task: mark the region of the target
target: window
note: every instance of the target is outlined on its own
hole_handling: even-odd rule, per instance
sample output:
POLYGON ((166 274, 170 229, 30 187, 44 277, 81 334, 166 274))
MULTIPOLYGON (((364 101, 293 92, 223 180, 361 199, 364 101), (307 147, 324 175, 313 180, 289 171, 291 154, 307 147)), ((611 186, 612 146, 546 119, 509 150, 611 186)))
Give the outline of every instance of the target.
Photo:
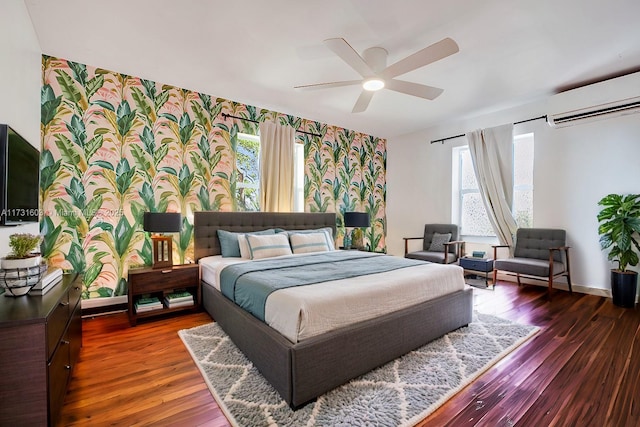
POLYGON ((304 172, 305 167, 304 156, 304 144, 299 143, 295 143, 294 146, 294 203, 293 211, 297 212, 304 212, 304 172))
POLYGON ((259 211, 259 171, 260 143, 259 136, 242 133, 238 133, 237 137, 236 164, 237 171, 236 192, 237 211, 259 211))
MULTIPOLYGON (((453 169, 452 221, 460 226, 460 233, 463 239, 481 242, 494 242, 496 237, 484 207, 476 179, 468 146, 453 148, 453 169)), ((512 211, 519 227, 533 227, 533 155, 534 137, 533 133, 514 136, 514 197, 512 211)))
MULTIPOLYGON (((238 211, 260 211, 259 188, 259 175, 260 141, 259 136, 243 133, 237 133, 238 140, 236 156, 236 166, 238 174, 236 185, 236 202, 238 211)), ((294 143, 294 211, 304 212, 304 144, 294 143)))
POLYGON ((514 138, 514 190, 512 211, 517 223, 518 227, 533 227, 533 178, 534 156, 534 133, 519 135, 514 138))

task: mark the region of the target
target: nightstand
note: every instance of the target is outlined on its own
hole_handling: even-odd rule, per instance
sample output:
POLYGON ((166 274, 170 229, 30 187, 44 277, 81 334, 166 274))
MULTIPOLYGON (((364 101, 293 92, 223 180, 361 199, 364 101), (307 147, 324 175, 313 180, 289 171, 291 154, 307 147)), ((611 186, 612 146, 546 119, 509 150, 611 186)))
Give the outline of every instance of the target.
POLYGON ((473 274, 478 273, 484 273, 485 287, 488 287, 489 273, 493 271, 493 259, 487 258, 467 257, 463 257, 459 259, 459 264, 465 271, 465 276, 469 270, 473 274))
POLYGON ((128 281, 128 313, 131 326, 135 326, 138 319, 156 316, 179 311, 198 311, 201 304, 201 288, 198 264, 185 264, 183 265, 175 265, 171 268, 163 269, 139 268, 129 270, 128 281), (172 305, 167 302, 167 296, 181 294, 191 294, 193 298, 192 303, 181 298, 180 302, 172 305), (157 303, 149 304, 145 307, 143 302, 157 301, 157 303))

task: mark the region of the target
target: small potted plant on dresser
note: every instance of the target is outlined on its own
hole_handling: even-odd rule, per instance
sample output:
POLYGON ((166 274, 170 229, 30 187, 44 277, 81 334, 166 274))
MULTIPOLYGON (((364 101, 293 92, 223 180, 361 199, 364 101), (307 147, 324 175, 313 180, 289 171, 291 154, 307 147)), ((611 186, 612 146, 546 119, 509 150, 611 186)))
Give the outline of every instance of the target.
POLYGON ((42 258, 40 253, 34 253, 41 241, 41 236, 27 233, 17 233, 9 236, 9 245, 12 251, 9 255, 0 259, 0 267, 3 271, 0 275, 0 286, 6 288, 5 296, 19 296, 24 295, 39 281, 46 266, 42 264, 42 258))
POLYGON ((41 241, 41 236, 27 233, 10 234, 9 241, 9 245, 12 251, 9 255, 0 259, 0 265, 2 269, 30 268, 40 265, 41 261, 40 253, 32 253, 37 248, 41 241))
POLYGON ((640 194, 621 195, 617 194, 609 194, 600 200, 597 204, 603 207, 597 218, 600 224, 598 230, 600 237, 600 245, 602 250, 609 250, 608 259, 618 263, 618 269, 611 269, 611 289, 614 304, 621 307, 633 308, 636 301, 638 272, 626 269, 630 266, 636 266, 639 262, 640 243, 638 241, 640 230, 640 194))

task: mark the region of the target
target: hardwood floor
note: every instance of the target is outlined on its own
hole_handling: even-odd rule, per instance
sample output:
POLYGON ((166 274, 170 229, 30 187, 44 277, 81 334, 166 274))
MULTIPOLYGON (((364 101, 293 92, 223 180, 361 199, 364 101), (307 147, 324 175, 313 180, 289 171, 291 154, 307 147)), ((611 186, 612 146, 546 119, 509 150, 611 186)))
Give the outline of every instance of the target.
MULTIPOLYGON (((556 291, 551 302, 546 300, 546 288, 500 282, 495 290, 474 290, 476 310, 524 323, 540 326, 542 330, 531 340, 502 360, 418 425, 423 426, 608 426, 615 427, 640 425, 640 309, 624 309, 614 306, 609 299, 587 295, 556 291)), ((229 426, 228 422, 216 404, 199 372, 176 332, 211 321, 205 312, 144 322, 131 329, 125 312, 83 320, 83 345, 79 363, 74 371, 59 425, 127 425, 229 426)))

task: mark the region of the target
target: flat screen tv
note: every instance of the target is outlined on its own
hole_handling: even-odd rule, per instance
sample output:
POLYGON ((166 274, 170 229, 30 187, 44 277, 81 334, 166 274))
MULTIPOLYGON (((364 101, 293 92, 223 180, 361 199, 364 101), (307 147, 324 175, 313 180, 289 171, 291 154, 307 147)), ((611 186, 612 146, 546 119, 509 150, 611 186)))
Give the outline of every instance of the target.
POLYGON ((16 225, 39 221, 39 171, 40 153, 35 147, 7 125, 0 125, 0 225, 16 225))

